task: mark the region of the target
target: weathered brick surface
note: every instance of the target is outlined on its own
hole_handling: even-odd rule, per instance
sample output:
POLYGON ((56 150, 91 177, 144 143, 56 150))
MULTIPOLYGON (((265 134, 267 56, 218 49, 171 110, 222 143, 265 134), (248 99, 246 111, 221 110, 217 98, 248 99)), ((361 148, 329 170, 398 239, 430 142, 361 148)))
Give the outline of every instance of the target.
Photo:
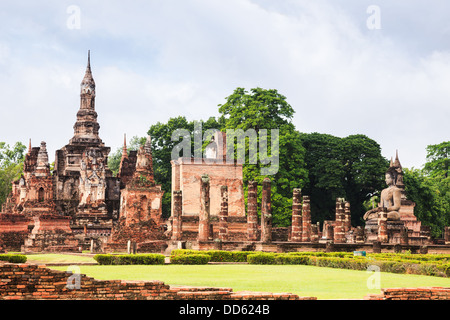
POLYGON ((450 287, 420 287, 418 288, 390 288, 382 289, 382 294, 370 294, 365 297, 366 300, 450 300, 450 287))
POLYGON ((172 165, 172 190, 183 190, 183 201, 182 206, 183 215, 198 215, 200 211, 200 192, 201 176, 207 172, 210 179, 210 214, 217 217, 220 213, 221 201, 220 187, 225 184, 228 188, 229 204, 228 202, 229 216, 245 216, 245 208, 243 187, 242 164, 234 163, 235 164, 221 163, 208 163, 203 159, 180 158, 180 159, 171 161, 172 165))
POLYGON ((189 287, 172 287, 160 281, 132 281, 110 280, 99 280, 80 274, 77 282, 77 275, 70 272, 52 270, 42 266, 23 264, 15 264, 5 263, 0 266, 0 300, 34 300, 38 299, 61 300, 73 299, 106 300, 268 300, 314 300, 314 297, 300 297, 294 294, 286 293, 246 292, 234 292, 229 288, 189 287), (71 290, 67 284, 75 286, 71 290))

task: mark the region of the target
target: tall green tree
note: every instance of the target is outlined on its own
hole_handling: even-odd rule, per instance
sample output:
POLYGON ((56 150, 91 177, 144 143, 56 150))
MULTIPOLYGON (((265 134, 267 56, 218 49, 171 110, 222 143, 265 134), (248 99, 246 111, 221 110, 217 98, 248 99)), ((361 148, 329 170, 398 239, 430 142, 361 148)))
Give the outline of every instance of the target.
POLYGON ((426 162, 424 166, 424 169, 426 173, 433 177, 442 178, 446 178, 450 176, 450 141, 446 141, 439 144, 433 145, 428 145, 426 149, 427 151, 427 155, 426 162))
MULTIPOLYGON (((183 116, 170 118, 167 123, 163 123, 159 122, 151 126, 148 133, 152 138, 152 148, 153 162, 155 181, 162 186, 162 190, 165 191, 162 202, 162 213, 163 217, 168 218, 171 213, 171 174, 172 170, 171 165, 172 155, 172 151, 179 141, 172 141, 172 135, 175 130, 180 129, 185 129, 190 133, 191 145, 190 153, 182 156, 188 157, 193 156, 195 152, 194 137, 195 134, 200 134, 202 138, 206 130, 211 129, 215 129, 220 130, 223 126, 223 119, 218 119, 211 117, 205 121, 189 121, 183 116), (195 129, 201 127, 203 131, 196 133, 195 129)), ((201 148, 205 146, 202 144, 201 148)))
POLYGON ((25 145, 20 142, 16 142, 14 146, 10 147, 9 145, 4 142, 0 142, 0 206, 4 203, 12 188, 11 183, 19 178, 23 170, 24 153, 26 149, 25 145))
POLYGON ((415 202, 415 216, 425 225, 430 226, 433 237, 437 238, 441 237, 444 227, 450 225, 450 177, 449 173, 450 155, 450 142, 446 141, 439 144, 427 146, 427 159, 423 169, 405 169, 404 181, 407 198, 415 202))
POLYGON ((311 198, 311 209, 312 219, 316 222, 323 222, 323 220, 335 220, 335 201, 337 197, 342 197, 349 201, 351 206, 352 222, 354 226, 362 224, 362 217, 366 210, 364 203, 384 188, 384 175, 390 163, 381 155, 381 149, 378 143, 364 135, 353 135, 343 138, 336 137, 328 134, 312 133, 308 134, 302 134, 301 139, 306 151, 305 157, 306 167, 309 173, 308 182, 304 189, 304 194, 309 194, 311 198))
POLYGON ((307 175, 304 164, 304 157, 305 151, 301 143, 300 136, 291 121, 295 112, 284 96, 274 89, 253 88, 249 92, 243 88, 237 88, 226 100, 224 104, 219 105, 219 111, 225 120, 225 126, 224 131, 228 129, 235 130, 240 129, 244 131, 255 130, 258 146, 266 133, 262 130, 267 130, 267 150, 269 155, 274 156, 276 150, 272 150, 271 129, 279 129, 279 141, 278 145, 279 157, 278 169, 273 175, 261 174, 261 169, 274 164, 262 165, 262 155, 258 150, 257 161, 251 161, 249 152, 251 139, 246 138, 245 147, 245 162, 243 168, 243 176, 245 199, 247 199, 248 187, 248 181, 254 180, 258 182, 258 197, 260 202, 262 182, 265 177, 269 177, 272 181, 272 206, 273 224, 280 226, 286 226, 290 225, 292 209, 292 192, 294 188, 304 186, 307 175))
POLYGON ((404 179, 406 195, 408 199, 415 202, 414 213, 417 218, 425 225, 430 227, 432 237, 437 238, 442 237, 443 227, 449 224, 450 206, 449 199, 440 196, 439 184, 437 184, 435 179, 425 174, 423 170, 411 168, 413 169, 404 168, 404 179))

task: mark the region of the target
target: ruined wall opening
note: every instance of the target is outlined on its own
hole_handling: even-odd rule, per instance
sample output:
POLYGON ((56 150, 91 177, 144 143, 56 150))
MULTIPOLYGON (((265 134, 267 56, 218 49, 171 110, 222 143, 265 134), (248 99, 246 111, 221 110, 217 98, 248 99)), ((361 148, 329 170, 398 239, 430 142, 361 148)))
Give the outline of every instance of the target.
POLYGON ((45 192, 43 188, 41 188, 43 187, 39 188, 38 193, 38 201, 40 202, 44 202, 45 198, 45 192))

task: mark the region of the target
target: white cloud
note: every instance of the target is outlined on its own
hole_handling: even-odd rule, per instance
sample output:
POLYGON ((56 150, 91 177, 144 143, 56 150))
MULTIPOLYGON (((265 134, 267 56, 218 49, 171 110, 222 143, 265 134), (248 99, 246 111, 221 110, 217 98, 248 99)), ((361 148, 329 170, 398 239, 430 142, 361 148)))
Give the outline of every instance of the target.
POLYGON ((419 167, 425 160, 425 146, 450 139, 448 128, 450 93, 450 45, 439 41, 450 29, 447 20, 439 18, 426 24, 436 11, 443 12, 449 5, 440 2, 438 9, 427 8, 418 21, 410 22, 415 5, 421 10, 424 6, 414 2, 395 6, 389 2, 379 1, 382 12, 382 29, 370 31, 365 26, 367 14, 361 2, 301 1, 135 1, 127 3, 111 1, 107 4, 80 0, 81 30, 67 30, 66 25, 68 2, 48 2, 40 5, 41 18, 31 5, 21 12, 11 5, 4 8, 2 39, 0 46, 0 85, 3 89, 1 115, 0 139, 13 143, 18 140, 26 142, 31 135, 34 145, 46 139, 49 150, 59 149, 71 138, 79 101, 78 93, 85 66, 85 52, 91 48, 92 69, 97 85, 97 109, 101 126, 100 135, 106 144, 116 148, 120 146, 123 136, 144 135, 151 124, 181 115, 198 120, 217 115, 217 105, 237 87, 251 88, 256 87, 275 88, 286 97, 296 111, 294 122, 300 131, 329 133, 339 136, 362 133, 380 143, 384 156, 390 157, 398 148, 403 165, 419 167), (424 45, 418 50, 417 44, 420 40, 424 45))

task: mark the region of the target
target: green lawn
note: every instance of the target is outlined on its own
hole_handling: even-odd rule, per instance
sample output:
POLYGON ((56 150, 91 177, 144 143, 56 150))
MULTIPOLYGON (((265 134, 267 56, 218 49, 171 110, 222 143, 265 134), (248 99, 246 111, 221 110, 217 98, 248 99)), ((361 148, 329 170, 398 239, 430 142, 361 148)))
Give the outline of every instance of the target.
POLYGON ((80 263, 96 263, 92 256, 86 255, 64 254, 27 254, 27 263, 38 264, 40 263, 44 264, 49 263, 75 263, 73 264, 80 263))
MULTIPOLYGON (((231 287, 235 291, 245 291, 288 292, 297 294, 301 296, 314 296, 320 299, 361 299, 369 293, 379 293, 380 290, 373 289, 369 290, 367 284, 374 274, 369 272, 298 265, 260 265, 229 264, 225 265, 169 265, 147 266, 138 265, 116 266, 80 266, 81 272, 96 279, 149 280, 160 280, 170 285, 187 285, 200 286, 231 287)), ((379 273, 381 288, 439 286, 450 287, 450 278, 388 273, 379 273)), ((60 270, 66 270, 68 267, 51 267, 60 270)))

